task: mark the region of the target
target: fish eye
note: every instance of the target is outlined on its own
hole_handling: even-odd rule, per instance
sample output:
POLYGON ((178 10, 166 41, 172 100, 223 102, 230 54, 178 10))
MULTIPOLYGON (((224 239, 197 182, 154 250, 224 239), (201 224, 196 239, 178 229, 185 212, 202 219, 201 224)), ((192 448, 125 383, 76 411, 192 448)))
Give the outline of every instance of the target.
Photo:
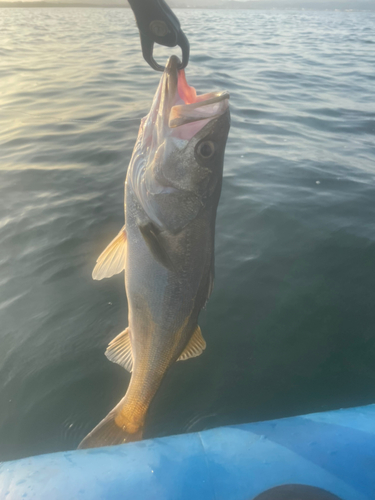
POLYGON ((212 141, 204 141, 200 143, 199 144, 197 148, 197 152, 202 158, 206 159, 210 158, 214 154, 215 148, 215 147, 212 141))

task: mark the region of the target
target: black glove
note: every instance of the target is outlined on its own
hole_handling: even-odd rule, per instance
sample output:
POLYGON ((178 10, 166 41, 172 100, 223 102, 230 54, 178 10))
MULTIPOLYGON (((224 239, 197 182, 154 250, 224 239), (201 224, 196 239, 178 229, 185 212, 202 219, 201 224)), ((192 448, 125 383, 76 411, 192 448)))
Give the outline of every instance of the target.
POLYGON ((187 38, 181 29, 179 21, 173 12, 164 0, 128 0, 131 7, 134 13, 140 34, 143 57, 153 69, 164 72, 164 68, 155 61, 153 57, 153 48, 155 43, 169 47, 180 46, 182 50, 182 62, 179 69, 185 68, 188 64, 190 47, 187 38))

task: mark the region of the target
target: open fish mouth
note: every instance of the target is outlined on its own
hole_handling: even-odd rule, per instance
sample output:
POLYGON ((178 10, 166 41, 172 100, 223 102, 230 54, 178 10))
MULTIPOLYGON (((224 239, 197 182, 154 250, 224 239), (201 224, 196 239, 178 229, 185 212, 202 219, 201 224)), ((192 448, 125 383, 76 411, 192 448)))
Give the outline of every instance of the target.
POLYGON ((159 104, 158 113, 165 128, 163 135, 185 140, 189 140, 195 135, 210 121, 224 114, 228 107, 229 94, 227 91, 206 93, 208 94, 197 95, 196 90, 187 83, 184 70, 177 70, 180 63, 178 58, 173 55, 168 61, 155 98, 159 104))

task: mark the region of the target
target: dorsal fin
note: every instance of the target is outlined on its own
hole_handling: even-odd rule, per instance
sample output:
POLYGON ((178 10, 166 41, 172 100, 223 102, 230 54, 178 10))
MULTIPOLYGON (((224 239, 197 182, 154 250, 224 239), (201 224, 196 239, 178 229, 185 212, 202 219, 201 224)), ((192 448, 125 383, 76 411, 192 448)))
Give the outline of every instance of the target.
POLYGON ((93 279, 99 280, 110 277, 121 272, 125 267, 127 243, 127 237, 125 229, 125 225, 118 234, 100 255, 92 274, 93 279))
POLYGON ((160 230, 151 222, 143 225, 139 225, 139 229, 147 245, 155 259, 156 260, 165 267, 173 271, 173 265, 171 260, 165 248, 160 234, 160 230))
POLYGON ((118 364, 124 368, 131 373, 133 366, 133 360, 131 344, 129 333, 129 328, 127 328, 113 339, 109 344, 106 350, 105 354, 108 359, 113 362, 118 364))
POLYGON ((206 347, 206 343, 203 337, 199 326, 197 325, 196 329, 195 329, 193 334, 183 352, 177 360, 178 361, 185 360, 190 358, 199 356, 203 351, 206 347))

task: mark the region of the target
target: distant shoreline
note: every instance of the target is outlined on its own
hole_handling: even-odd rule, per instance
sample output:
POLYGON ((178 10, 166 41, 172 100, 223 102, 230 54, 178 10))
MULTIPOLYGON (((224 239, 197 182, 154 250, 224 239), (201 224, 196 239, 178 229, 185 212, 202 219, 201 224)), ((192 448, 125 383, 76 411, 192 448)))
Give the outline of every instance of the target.
MULTIPOLYGON (((356 8, 349 4, 353 2, 342 1, 336 6, 331 5, 327 8, 327 3, 317 3, 307 1, 305 5, 301 4, 290 3, 282 7, 275 5, 274 2, 267 0, 261 6, 256 2, 239 2, 234 0, 213 7, 204 5, 198 6, 191 6, 187 5, 178 7, 173 5, 173 0, 169 2, 172 8, 215 10, 276 10, 283 11, 287 10, 310 11, 375 11, 375 6, 368 5, 366 1, 356 1, 356 8)), ((109 4, 105 5, 96 3, 82 3, 78 2, 74 3, 64 2, 38 1, 23 1, 10 2, 0 1, 0 8, 93 8, 111 8, 129 9, 129 4, 109 4)))
POLYGON ((69 7, 92 8, 124 8, 126 9, 131 8, 127 5, 120 5, 112 4, 106 5, 99 4, 77 3, 64 3, 36 1, 37 2, 25 2, 0 2, 0 8, 27 8, 34 7, 41 8, 65 8, 69 7))

